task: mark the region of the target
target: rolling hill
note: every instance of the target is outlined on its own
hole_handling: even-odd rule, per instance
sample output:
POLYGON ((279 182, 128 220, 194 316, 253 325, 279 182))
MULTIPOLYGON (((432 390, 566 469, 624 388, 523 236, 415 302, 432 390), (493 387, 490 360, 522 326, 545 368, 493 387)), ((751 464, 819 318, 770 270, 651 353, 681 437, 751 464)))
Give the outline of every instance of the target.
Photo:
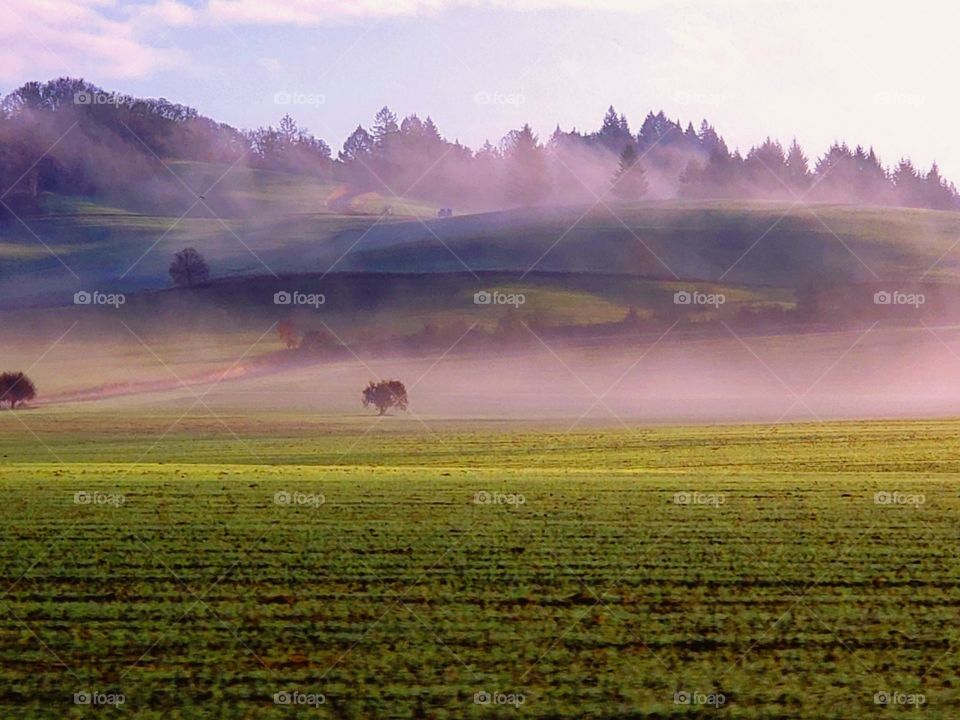
MULTIPOLYGON (((802 337, 831 329, 854 334, 875 321, 918 327, 919 321, 949 325, 960 319, 960 266, 953 246, 960 241, 960 214, 935 211, 827 205, 792 207, 776 203, 660 202, 512 210, 438 219, 433 209, 411 200, 353 193, 350 187, 265 171, 237 171, 195 162, 171 165, 190 190, 205 195, 200 204, 185 187, 182 205, 159 207, 153 215, 89 199, 46 195, 36 215, 0 224, 0 294, 9 361, 29 359, 64 332, 69 332, 70 372, 38 373, 49 392, 66 394, 113 387, 153 387, 172 378, 144 349, 157 349, 179 376, 203 380, 246 353, 249 363, 289 363, 274 327, 282 320, 294 321, 300 333, 320 332, 337 351, 334 361, 349 360, 347 349, 380 357, 440 354, 470 327, 473 334, 458 349, 503 352, 536 346, 536 337, 555 346, 626 352, 670 329, 673 343, 724 337, 728 328, 743 336, 802 337), (190 244, 206 255, 214 277, 208 285, 190 290, 169 288, 166 270, 172 253, 190 244), (934 296, 921 313, 873 306, 876 287, 906 288, 921 282, 934 296), (73 293, 80 289, 127 293, 121 309, 74 306, 73 293), (482 290, 521 294, 525 301, 518 307, 478 306, 473 295, 482 290), (276 292, 321 293, 326 301, 318 308, 277 305, 276 292), (678 307, 673 295, 682 291, 724 295, 716 307, 678 307), (809 298, 811 285, 832 288, 833 296, 809 298), (112 361, 84 361, 107 353, 112 361)), ((784 341, 798 357, 809 349, 802 339, 784 341)), ((294 366, 317 360, 299 357, 294 366)))
POLYGON ((758 287, 802 288, 811 283, 915 282, 920 280, 953 283, 960 278, 959 254, 950 252, 960 238, 960 214, 927 210, 826 205, 794 207, 776 203, 662 202, 510 210, 437 219, 435 209, 413 201, 368 193, 355 196, 348 186, 279 173, 180 162, 171 166, 184 180, 183 198, 151 215, 109 206, 93 198, 80 200, 48 194, 37 215, 0 222, 0 295, 4 308, 62 304, 78 289, 98 288, 130 292, 167 287, 169 257, 184 246, 195 246, 208 258, 215 278, 339 271, 358 273, 451 273, 494 271, 523 275, 529 272, 623 274, 659 281, 692 281, 758 287), (192 193, 204 194, 200 203, 192 193))

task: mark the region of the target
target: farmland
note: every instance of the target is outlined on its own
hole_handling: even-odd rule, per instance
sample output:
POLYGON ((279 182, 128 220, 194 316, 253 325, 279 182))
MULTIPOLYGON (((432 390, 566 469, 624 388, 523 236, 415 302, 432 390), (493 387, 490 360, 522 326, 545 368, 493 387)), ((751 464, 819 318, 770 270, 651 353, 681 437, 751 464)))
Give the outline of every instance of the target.
POLYGON ((5 717, 85 717, 93 708, 74 704, 74 693, 91 692, 94 703, 123 695, 122 714, 137 718, 430 717, 608 717, 857 718, 913 711, 921 696, 926 717, 951 718, 958 701, 956 525, 960 517, 960 423, 949 421, 578 429, 570 433, 542 423, 463 422, 386 418, 233 415, 222 424, 200 414, 142 414, 44 409, 0 416, 0 538, 0 713, 5 717), (276 695, 308 704, 309 710, 274 704, 276 695))

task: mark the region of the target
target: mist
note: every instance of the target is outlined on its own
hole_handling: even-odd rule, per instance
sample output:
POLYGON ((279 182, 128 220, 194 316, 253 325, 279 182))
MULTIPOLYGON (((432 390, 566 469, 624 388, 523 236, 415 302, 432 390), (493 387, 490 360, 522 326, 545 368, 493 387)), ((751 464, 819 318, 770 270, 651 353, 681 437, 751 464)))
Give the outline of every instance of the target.
MULTIPOLYGON (((960 407, 960 332, 955 325, 896 326, 877 324, 853 329, 790 334, 720 330, 708 333, 678 330, 618 339, 545 340, 530 331, 527 339, 510 342, 469 329, 454 346, 415 353, 372 349, 357 339, 348 352, 313 355, 283 351, 269 324, 246 331, 225 325, 218 334, 179 328, 173 316, 121 326, 111 317, 74 319, 52 311, 43 317, 31 313, 29 327, 17 328, 17 339, 5 348, 5 364, 29 370, 42 393, 38 406, 83 411, 101 406, 181 413, 193 404, 194 413, 296 412, 319 416, 361 417, 360 392, 369 380, 398 379, 406 384, 410 398, 409 420, 481 420, 535 423, 570 429, 597 426, 632 427, 645 424, 809 421, 956 416, 960 407), (34 362, 40 349, 47 350, 41 362, 34 362)), ((347 329, 333 328, 338 338, 347 329)))

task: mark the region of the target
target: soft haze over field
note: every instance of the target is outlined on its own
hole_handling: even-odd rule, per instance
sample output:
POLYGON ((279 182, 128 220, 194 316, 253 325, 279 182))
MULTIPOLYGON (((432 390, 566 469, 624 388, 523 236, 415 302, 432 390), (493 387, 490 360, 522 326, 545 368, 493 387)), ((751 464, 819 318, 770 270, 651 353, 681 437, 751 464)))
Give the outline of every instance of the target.
POLYGON ((911 4, 777 0, 0 0, 0 719, 87 718, 98 711, 139 720, 341 718, 672 718, 844 720, 909 713, 932 720, 957 720, 960 666, 960 196, 954 49, 960 9, 922 0, 911 4))

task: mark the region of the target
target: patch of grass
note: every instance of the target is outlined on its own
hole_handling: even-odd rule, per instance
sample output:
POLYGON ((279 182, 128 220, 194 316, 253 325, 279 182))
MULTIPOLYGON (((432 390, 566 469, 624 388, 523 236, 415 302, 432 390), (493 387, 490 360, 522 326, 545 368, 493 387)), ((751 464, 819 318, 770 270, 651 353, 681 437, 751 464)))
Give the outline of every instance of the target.
POLYGON ((275 692, 324 695, 319 717, 486 717, 513 714, 513 707, 476 704, 478 692, 521 703, 520 712, 533 717, 689 717, 705 711, 724 717, 862 718, 876 713, 875 692, 924 693, 926 717, 949 718, 958 701, 955 608, 960 563, 952 549, 959 513, 956 423, 873 423, 787 426, 767 435, 752 426, 560 433, 548 428, 449 426, 439 440, 406 423, 378 428, 368 420, 312 421, 290 416, 232 418, 237 438, 212 421, 191 420, 161 440, 147 462, 130 464, 172 419, 36 413, 27 418, 37 438, 0 413, 3 465, 0 469, 0 567, 5 591, 0 624, 0 709, 12 718, 78 717, 89 708, 73 705, 74 692, 124 693, 124 713, 134 717, 288 717, 292 709, 273 704, 275 692), (725 698, 720 710, 675 703, 679 693, 725 698), (64 460, 40 459, 38 437, 64 460), (913 499, 877 504, 877 492, 913 499))

